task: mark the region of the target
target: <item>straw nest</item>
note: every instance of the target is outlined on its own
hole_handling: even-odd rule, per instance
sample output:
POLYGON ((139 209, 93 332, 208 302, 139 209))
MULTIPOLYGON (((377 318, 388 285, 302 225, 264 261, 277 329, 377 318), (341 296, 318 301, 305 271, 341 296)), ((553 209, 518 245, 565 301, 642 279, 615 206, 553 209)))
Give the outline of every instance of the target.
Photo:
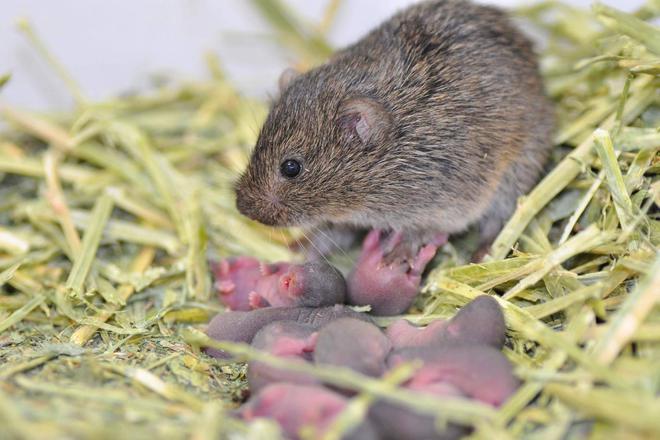
MULTIPOLYGON (((212 343, 203 333, 204 323, 221 309, 213 292, 207 259, 242 253, 269 260, 293 259, 287 244, 298 232, 276 233, 247 221, 235 212, 231 183, 244 165, 266 106, 238 94, 209 56, 210 81, 158 85, 152 90, 100 103, 88 101, 71 77, 24 21, 19 26, 77 100, 75 111, 46 115, 26 112, 3 104, 1 111, 5 124, 0 141, 0 438, 216 438, 224 436, 277 439, 277 428, 266 420, 247 425, 227 415, 245 393, 244 364, 219 362, 201 353, 199 347, 212 343)), ((441 251, 409 320, 420 323, 452 315, 458 307, 484 292, 496 296, 504 309, 509 332, 506 351, 524 385, 503 407, 496 409, 470 401, 426 397, 391 386, 411 372, 400 369, 383 380, 367 379, 347 371, 291 364, 240 345, 220 344, 244 360, 254 358, 308 372, 360 393, 327 434, 334 439, 362 418, 373 397, 395 400, 419 411, 438 415, 439 423, 456 420, 473 425, 478 438, 660 437, 660 220, 658 75, 660 71, 660 30, 650 22, 660 14, 660 3, 652 1, 630 16, 599 4, 588 12, 550 1, 518 10, 520 18, 546 41, 541 61, 549 93, 556 102, 560 121, 551 171, 521 203, 495 243, 490 260, 478 265, 466 265, 462 237, 441 251)), ((252 0, 269 20, 281 42, 296 54, 303 68, 319 62, 331 52, 323 37, 340 2, 331 0, 323 23, 307 26, 277 1, 252 0)))

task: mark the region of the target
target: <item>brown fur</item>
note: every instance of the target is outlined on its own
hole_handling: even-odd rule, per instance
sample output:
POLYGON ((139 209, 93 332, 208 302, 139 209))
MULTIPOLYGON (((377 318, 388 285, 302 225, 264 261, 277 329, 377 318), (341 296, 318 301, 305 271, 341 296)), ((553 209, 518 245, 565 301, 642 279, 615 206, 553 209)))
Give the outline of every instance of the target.
POLYGON ((459 0, 426 1, 401 11, 353 45, 340 51, 324 64, 304 74, 283 80, 284 90, 274 104, 263 127, 249 165, 236 187, 238 208, 243 214, 267 224, 315 226, 329 223, 364 228, 394 229, 425 237, 438 232, 457 233, 472 224, 480 224, 484 241, 492 240, 515 208, 516 200, 536 183, 549 153, 553 116, 552 106, 544 94, 532 46, 500 10, 459 0), (280 176, 280 164, 291 157, 303 163, 303 171, 295 180, 280 176))

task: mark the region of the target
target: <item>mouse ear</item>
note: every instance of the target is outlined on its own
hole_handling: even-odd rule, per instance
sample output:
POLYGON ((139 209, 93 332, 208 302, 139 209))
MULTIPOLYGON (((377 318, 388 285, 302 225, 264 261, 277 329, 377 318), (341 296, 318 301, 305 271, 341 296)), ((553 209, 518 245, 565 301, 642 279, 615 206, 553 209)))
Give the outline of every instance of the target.
POLYGON ((278 82, 279 89, 280 93, 284 92, 291 82, 301 74, 294 69, 289 67, 284 70, 280 75, 278 82))
POLYGON ((339 122, 344 129, 356 134, 365 145, 374 142, 384 141, 387 137, 391 124, 391 118, 389 113, 380 102, 370 98, 364 97, 357 97, 353 98, 349 98, 342 102, 339 108, 338 115, 339 122))

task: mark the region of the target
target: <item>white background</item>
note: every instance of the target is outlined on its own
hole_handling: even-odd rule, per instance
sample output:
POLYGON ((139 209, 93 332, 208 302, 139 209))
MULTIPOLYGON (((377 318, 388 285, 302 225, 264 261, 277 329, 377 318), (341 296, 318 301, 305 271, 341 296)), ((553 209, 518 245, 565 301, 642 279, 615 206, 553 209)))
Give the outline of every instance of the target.
MULTIPOLYGON (((247 0, 2 0, 0 7, 0 75, 11 71, 12 81, 0 92, 0 100, 31 109, 61 109, 72 105, 65 89, 16 29, 16 19, 26 17, 57 56, 74 74, 87 95, 95 99, 107 97, 143 84, 150 73, 163 72, 186 78, 203 78, 206 74, 202 54, 212 50, 220 56, 231 79, 243 90, 251 94, 262 95, 273 90, 279 73, 287 64, 287 54, 278 49, 276 44, 270 40, 270 29, 247 0)), ((332 45, 339 47, 353 41, 398 9, 414 1, 408 0, 344 0, 330 35, 332 45)), ((286 0, 306 19, 316 23, 324 10, 326 0, 286 0)), ((631 11, 641 4, 643 0, 605 0, 607 4, 631 11)), ((506 7, 521 3, 514 0, 489 1, 506 7)), ((589 7, 590 0, 570 0, 571 4, 589 7)))

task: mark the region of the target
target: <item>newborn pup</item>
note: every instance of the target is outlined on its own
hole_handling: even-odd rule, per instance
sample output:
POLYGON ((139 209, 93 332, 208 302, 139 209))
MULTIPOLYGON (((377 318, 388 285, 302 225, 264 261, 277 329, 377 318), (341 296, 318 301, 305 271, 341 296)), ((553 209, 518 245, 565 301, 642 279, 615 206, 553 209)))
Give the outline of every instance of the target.
POLYGON ((314 356, 315 363, 341 366, 350 368, 362 374, 378 378, 385 370, 385 361, 391 349, 391 343, 378 327, 368 322, 351 318, 340 318, 321 328, 318 334, 314 356))
POLYGON ((403 349, 393 352, 388 359, 388 368, 394 368, 402 363, 420 359, 424 364, 405 385, 408 388, 421 391, 428 391, 441 384, 441 389, 445 390, 445 384, 450 386, 466 396, 494 406, 500 406, 517 388, 519 383, 513 374, 512 367, 508 360, 500 351, 485 345, 480 346, 447 342, 444 344, 431 347, 422 347, 403 349))
POLYGON ((222 302, 231 310, 248 310, 271 306, 276 307, 318 307, 344 303, 346 294, 346 284, 341 272, 323 260, 313 261, 301 265, 285 263, 264 264, 251 257, 239 257, 234 259, 223 260, 213 266, 216 287, 219 291, 222 302))
POLYGON ((501 308, 497 301, 492 297, 485 295, 481 295, 462 307, 454 317, 449 322, 446 328, 446 340, 463 341, 469 343, 490 345, 492 347, 500 350, 504 347, 506 327, 503 313, 501 308))
MULTIPOLYGON (((388 358, 388 367, 393 368, 404 362, 421 360, 424 364, 403 386, 409 389, 438 396, 466 397, 476 399, 488 404, 498 406, 508 398, 517 388, 518 382, 513 375, 510 363, 499 351, 487 345, 476 345, 466 340, 451 341, 443 340, 434 344, 394 351, 388 358)), ((457 439, 470 432, 467 427, 450 424, 442 431, 438 431, 435 425, 435 418, 430 415, 418 414, 404 407, 385 401, 377 401, 370 410, 370 416, 382 439, 408 439, 412 440, 445 439, 457 439)))
POLYGON ((248 166, 236 186, 238 211, 262 223, 275 226, 334 227, 391 230, 402 234, 403 240, 394 252, 412 259, 420 244, 431 242, 439 233, 455 234, 474 224, 479 226, 482 246, 488 246, 514 210, 517 199, 535 184, 550 152, 554 109, 545 94, 531 43, 500 10, 462 0, 422 1, 394 15, 359 41, 334 54, 327 62, 297 77, 288 73, 282 77, 280 96, 276 99, 262 128, 248 166))
POLYGON ((433 345, 436 341, 445 339, 447 325, 448 321, 440 319, 434 321, 422 328, 415 326, 405 319, 401 319, 392 323, 386 330, 386 334, 392 344, 394 349, 413 347, 420 347, 433 345))
POLYGON ((426 266, 434 256, 438 246, 446 242, 447 236, 442 234, 431 243, 422 247, 412 260, 389 254, 392 258, 385 258, 389 250, 396 248, 400 244, 402 237, 400 233, 390 234, 384 244, 381 240, 381 231, 373 230, 366 237, 363 244, 361 254, 353 270, 348 278, 348 300, 351 305, 370 305, 372 313, 376 315, 393 315, 400 314, 409 308, 417 294, 421 280, 421 276, 426 266))
MULTIPOLYGON (((445 429, 439 431, 435 422, 435 417, 427 414, 419 414, 409 409, 390 402, 379 400, 372 405, 369 412, 369 417, 377 431, 381 440, 447 440, 460 439, 471 431, 466 427, 449 423, 445 429)), ((458 392, 448 388, 445 393, 433 392, 433 394, 448 396, 463 396, 458 392)))
POLYGON ((211 262, 210 266, 215 280, 214 285, 219 293, 221 302, 231 310, 251 310, 249 294, 255 290, 258 281, 262 276, 262 265, 257 259, 249 257, 239 257, 230 259, 224 259, 219 262, 211 262))
MULTIPOLYGON (((320 438, 337 416, 347 405, 347 399, 337 393, 321 387, 279 383, 270 385, 261 390, 257 395, 251 398, 239 409, 238 413, 244 420, 249 421, 262 417, 271 418, 278 422, 287 438, 292 439, 301 439, 301 429, 308 427, 314 429, 315 436, 305 438, 320 438)), ((344 440, 374 440, 378 438, 368 421, 364 421, 344 438, 344 440)))
MULTIPOLYGON (((308 362, 312 360, 312 356, 315 349, 318 334, 312 326, 291 321, 279 321, 266 325, 254 337, 251 345, 255 348, 273 355, 301 362, 308 362)), ((318 382, 315 378, 298 373, 274 368, 259 362, 253 361, 248 364, 247 377, 251 392, 254 393, 270 383, 283 382, 301 384, 314 384, 318 382)))
MULTIPOLYGON (((270 323, 278 321, 293 321, 317 329, 334 320, 343 317, 349 317, 367 321, 371 320, 367 315, 354 311, 347 307, 339 305, 330 307, 316 308, 297 307, 293 308, 285 307, 259 309, 247 312, 243 311, 236 311, 219 313, 210 322, 206 333, 212 338, 221 341, 226 341, 242 343, 251 343, 259 330, 270 323)), ((224 358, 231 357, 222 351, 216 349, 208 348, 207 353, 214 357, 224 358)))
POLYGON ((460 309, 454 317, 449 321, 438 320, 421 329, 402 319, 395 322, 388 327, 386 333, 395 348, 430 346, 440 344, 447 341, 464 342, 478 345, 485 344, 501 350, 505 341, 505 323, 502 311, 496 300, 489 296, 483 295, 476 298, 460 309))

